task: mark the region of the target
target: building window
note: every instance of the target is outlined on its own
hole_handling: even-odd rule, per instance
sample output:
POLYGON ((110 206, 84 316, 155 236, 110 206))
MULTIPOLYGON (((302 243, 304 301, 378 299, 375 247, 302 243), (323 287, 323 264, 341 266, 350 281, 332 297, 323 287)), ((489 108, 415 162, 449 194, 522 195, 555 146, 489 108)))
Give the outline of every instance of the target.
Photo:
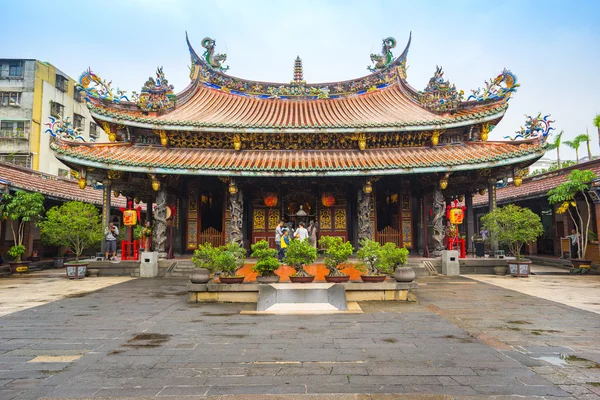
POLYGON ((74 114, 73 123, 74 128, 78 128, 78 129, 82 130, 84 129, 84 125, 85 119, 84 117, 78 114, 74 114))
POLYGON ((90 138, 93 139, 98 139, 99 136, 97 131, 98 127, 96 123, 92 122, 90 122, 89 133, 90 138))
POLYGON ((58 118, 64 115, 64 106, 59 103, 55 102, 51 102, 51 110, 50 112, 52 116, 58 118))
POLYGON ((67 92, 68 88, 68 79, 62 75, 56 74, 56 85, 55 85, 57 89, 63 92, 67 92))
POLYGON ((5 162, 11 163, 11 164, 27 168, 31 168, 31 155, 27 154, 0 154, 0 161, 5 162))
POLYGON ((0 92, 0 106, 16 106, 20 105, 21 97, 21 93, 19 92, 0 92))
POLYGON ((19 139, 27 138, 27 133, 25 121, 8 121, 4 120, 0 122, 0 138, 19 139))
POLYGON ((10 62, 9 65, 9 77, 22 77, 24 73, 23 62, 24 61, 18 61, 14 62, 10 62))
POLYGON ((74 99, 78 102, 83 102, 83 96, 81 92, 76 89, 74 89, 74 99))

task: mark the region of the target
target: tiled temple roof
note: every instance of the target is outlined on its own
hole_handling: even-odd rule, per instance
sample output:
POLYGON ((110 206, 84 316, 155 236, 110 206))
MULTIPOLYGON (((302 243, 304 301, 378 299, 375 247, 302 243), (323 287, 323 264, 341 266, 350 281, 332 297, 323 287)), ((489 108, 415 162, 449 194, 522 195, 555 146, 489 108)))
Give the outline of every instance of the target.
MULTIPOLYGON (((521 185, 517 187, 510 183, 506 187, 497 189, 496 193, 497 199, 497 204, 504 204, 534 198, 546 197, 549 190, 554 188, 567 180, 570 172, 575 169, 584 170, 592 170, 596 175, 600 176, 600 159, 574 165, 563 169, 549 172, 524 178, 521 185)), ((473 198, 473 203, 475 207, 482 207, 488 205, 488 198, 487 194, 483 196, 477 194, 473 198)))
MULTIPOLYGON (((76 180, 72 180, 43 173, 26 168, 17 166, 4 162, 0 162, 0 178, 8 183, 9 188, 15 189, 19 189, 30 192, 38 192, 45 196, 67 201, 74 200, 90 203, 97 205, 102 205, 102 190, 97 190, 89 186, 84 189, 80 189, 76 180)), ((114 207, 126 207, 126 201, 125 197, 113 198, 110 203, 114 207)))
POLYGON ((320 175, 342 175, 419 173, 455 170, 469 170, 533 160, 542 156, 545 150, 539 144, 530 142, 515 143, 507 142, 475 142, 457 145, 430 147, 416 147, 356 150, 265 150, 239 151, 223 149, 192 149, 139 146, 128 144, 83 144, 63 141, 58 144, 51 144, 56 156, 64 162, 107 169, 174 174, 207 175, 239 175, 266 176, 282 173, 301 176, 320 175))

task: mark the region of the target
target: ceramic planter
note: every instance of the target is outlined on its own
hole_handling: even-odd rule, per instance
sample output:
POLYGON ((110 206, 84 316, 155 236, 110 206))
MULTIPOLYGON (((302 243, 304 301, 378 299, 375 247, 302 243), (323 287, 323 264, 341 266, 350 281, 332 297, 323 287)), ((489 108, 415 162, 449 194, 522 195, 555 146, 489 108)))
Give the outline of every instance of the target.
POLYGON ((530 272, 530 267, 531 261, 527 260, 508 260, 508 265, 509 273, 514 277, 528 277, 530 272))
POLYGON ((221 283, 228 284, 239 284, 243 283, 244 279, 243 275, 242 277, 234 276, 236 277, 226 277, 220 276, 219 279, 221 283))
POLYGON ((210 279, 210 273, 208 269, 204 268, 197 268, 195 272, 190 275, 190 282, 196 284, 202 284, 207 283, 210 279))
POLYGON ((256 282, 266 284, 277 283, 280 281, 280 277, 279 275, 275 275, 265 276, 260 275, 256 277, 256 282))
POLYGON ((86 274, 88 263, 72 262, 69 263, 65 263, 66 277, 70 279, 83 279, 86 274))
POLYGON ((18 262, 9 262, 10 270, 12 274, 17 273, 23 273, 28 272, 28 267, 30 263, 30 261, 22 261, 18 262))
POLYGON ((377 283, 384 282, 387 277, 386 275, 362 275, 360 276, 363 282, 370 283, 377 283))
POLYGON ((66 261, 67 258, 65 257, 54 257, 53 260, 53 267, 58 268, 63 268, 66 261))
POLYGON ((346 275, 338 276, 331 276, 327 275, 326 274, 325 279, 328 283, 344 283, 349 281, 350 277, 351 276, 346 275))
POLYGON ((409 267, 397 267, 394 272, 394 277, 397 282, 412 282, 415 278, 415 272, 409 267))
POLYGON ((313 276, 290 276, 290 281, 293 283, 307 283, 314 282, 312 281, 316 278, 313 276))
POLYGON ((100 270, 98 269, 92 268, 87 270, 90 277, 98 277, 100 270))
POLYGON ((502 276, 506 275, 506 266, 495 266, 494 269, 495 275, 502 276))

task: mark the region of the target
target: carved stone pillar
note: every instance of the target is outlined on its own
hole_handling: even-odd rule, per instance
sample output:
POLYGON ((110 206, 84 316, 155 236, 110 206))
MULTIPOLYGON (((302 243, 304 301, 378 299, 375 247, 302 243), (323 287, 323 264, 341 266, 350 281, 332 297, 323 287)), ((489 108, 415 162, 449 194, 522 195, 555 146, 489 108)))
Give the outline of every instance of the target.
POLYGON ((475 232, 475 223, 473 203, 473 195, 469 193, 465 195, 466 217, 466 222, 467 252, 472 254, 474 252, 473 245, 471 238, 475 232))
MULTIPOLYGON (((491 178, 488 182, 488 196, 489 212, 493 211, 497 208, 496 189, 496 181, 491 178)), ((498 250, 498 242, 496 238, 490 232, 490 249, 493 253, 498 250)))
POLYGON ((164 259, 167 257, 166 249, 167 233, 166 206, 167 194, 165 185, 161 185, 161 186, 157 193, 156 200, 156 208, 154 211, 154 224, 155 228, 153 234, 154 250, 159 252, 159 258, 164 259))
MULTIPOLYGON (((102 233, 107 228, 110 221, 111 205, 111 185, 110 180, 106 179, 103 183, 103 193, 102 216, 102 233)), ((106 251, 106 244, 105 237, 103 234, 102 243, 102 252, 105 253, 106 251)))
POLYGON ((372 240, 374 235, 372 222, 371 221, 371 199, 372 193, 365 193, 363 188, 359 188, 357 200, 358 210, 357 217, 358 215, 358 238, 359 246, 362 239, 367 239, 372 240))
POLYGON ((439 186, 435 184, 433 196, 433 230, 434 250, 431 255, 435 257, 440 257, 444 248, 445 227, 444 226, 445 202, 442 192, 439 186))
POLYGON ((236 193, 229 193, 229 208, 231 219, 231 228, 229 234, 229 242, 233 242, 237 243, 242 247, 244 243, 243 230, 242 232, 243 224, 243 198, 241 190, 237 189, 236 193))

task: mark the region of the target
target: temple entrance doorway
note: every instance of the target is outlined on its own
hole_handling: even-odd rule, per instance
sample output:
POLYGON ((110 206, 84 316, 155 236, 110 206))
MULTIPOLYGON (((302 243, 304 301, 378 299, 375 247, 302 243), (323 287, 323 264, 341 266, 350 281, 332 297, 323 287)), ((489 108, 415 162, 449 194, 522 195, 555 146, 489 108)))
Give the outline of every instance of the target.
POLYGON ((375 239, 382 245, 388 242, 394 243, 400 247, 405 246, 410 249, 412 246, 412 227, 411 204, 410 191, 407 183, 395 184, 390 184, 390 182, 383 181, 378 183, 376 187, 375 204, 375 212, 376 230, 375 239))

